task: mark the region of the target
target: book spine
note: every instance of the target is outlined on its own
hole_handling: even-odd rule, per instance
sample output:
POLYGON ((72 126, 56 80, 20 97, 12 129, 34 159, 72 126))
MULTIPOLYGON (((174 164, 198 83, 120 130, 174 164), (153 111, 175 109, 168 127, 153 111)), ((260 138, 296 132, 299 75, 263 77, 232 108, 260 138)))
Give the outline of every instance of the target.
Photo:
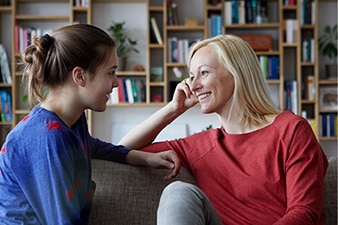
POLYGON ((224 6, 224 23, 227 25, 232 24, 232 5, 231 7, 232 2, 228 1, 225 1, 224 6))
POLYGON ((232 2, 232 12, 231 10, 232 14, 231 12, 232 16, 232 24, 238 24, 238 2, 239 1, 235 0, 230 1, 232 2))
POLYGON ((154 17, 152 17, 151 20, 152 27, 154 31, 157 42, 162 45, 163 43, 162 37, 160 33, 159 29, 157 25, 157 23, 154 17))
POLYGON ((125 82, 127 94, 127 98, 129 103, 134 103, 134 100, 132 88, 131 79, 127 78, 126 80, 125 78, 125 82))
POLYGON ((314 76, 310 75, 308 76, 307 77, 307 82, 306 80, 307 86, 307 99, 313 101, 315 98, 315 91, 316 93, 315 87, 315 83, 314 76))

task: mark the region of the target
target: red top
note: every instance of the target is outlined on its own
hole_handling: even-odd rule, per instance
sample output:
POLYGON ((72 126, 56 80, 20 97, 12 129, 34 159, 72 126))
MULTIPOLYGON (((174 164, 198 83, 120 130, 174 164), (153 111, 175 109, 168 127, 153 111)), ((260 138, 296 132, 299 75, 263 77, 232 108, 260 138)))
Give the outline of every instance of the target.
POLYGON ((261 129, 245 134, 228 134, 221 128, 204 131, 181 139, 152 144, 142 149, 151 152, 157 152, 170 149, 175 150, 181 159, 184 167, 191 171, 197 181, 198 185, 208 197, 218 212, 224 224, 257 224, 261 225, 268 224, 283 224, 287 225, 296 224, 323 224, 322 204, 324 180, 324 176, 328 165, 328 161, 309 124, 306 120, 287 110, 278 115, 273 123, 261 129))

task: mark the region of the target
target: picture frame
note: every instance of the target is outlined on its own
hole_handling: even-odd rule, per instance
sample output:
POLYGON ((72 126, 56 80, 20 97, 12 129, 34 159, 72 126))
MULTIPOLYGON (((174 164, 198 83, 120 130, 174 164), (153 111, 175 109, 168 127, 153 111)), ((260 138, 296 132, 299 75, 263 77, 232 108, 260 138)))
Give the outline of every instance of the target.
POLYGON ((319 109, 322 110, 338 110, 338 86, 321 86, 319 89, 319 109))

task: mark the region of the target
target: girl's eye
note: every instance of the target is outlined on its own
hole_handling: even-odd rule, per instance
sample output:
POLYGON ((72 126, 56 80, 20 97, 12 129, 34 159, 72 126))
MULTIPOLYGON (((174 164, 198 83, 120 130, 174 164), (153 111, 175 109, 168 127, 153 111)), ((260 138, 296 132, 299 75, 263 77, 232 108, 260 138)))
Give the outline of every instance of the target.
POLYGON ((114 71, 111 71, 107 74, 111 75, 115 75, 115 69, 114 71))

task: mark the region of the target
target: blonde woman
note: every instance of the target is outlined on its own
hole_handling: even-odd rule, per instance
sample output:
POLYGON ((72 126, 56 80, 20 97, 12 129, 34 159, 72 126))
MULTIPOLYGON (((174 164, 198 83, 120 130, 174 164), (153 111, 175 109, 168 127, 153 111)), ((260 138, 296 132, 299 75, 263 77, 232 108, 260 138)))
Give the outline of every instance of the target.
POLYGON ((198 42, 192 47, 188 65, 190 77, 177 86, 173 100, 135 128, 121 140, 121 144, 149 152, 160 152, 166 149, 172 149, 178 154, 183 166, 187 168, 197 180, 197 187, 181 182, 172 183, 163 192, 158 209, 157 220, 158 225, 176 225, 233 224, 240 225, 255 224, 260 225, 283 224, 323 224, 322 204, 324 177, 328 165, 327 159, 310 126, 306 120, 290 111, 280 111, 274 104, 271 99, 255 53, 245 41, 233 35, 221 35, 198 42), (203 113, 217 113, 222 127, 201 132, 185 138, 150 144, 161 130, 198 102, 203 113))

